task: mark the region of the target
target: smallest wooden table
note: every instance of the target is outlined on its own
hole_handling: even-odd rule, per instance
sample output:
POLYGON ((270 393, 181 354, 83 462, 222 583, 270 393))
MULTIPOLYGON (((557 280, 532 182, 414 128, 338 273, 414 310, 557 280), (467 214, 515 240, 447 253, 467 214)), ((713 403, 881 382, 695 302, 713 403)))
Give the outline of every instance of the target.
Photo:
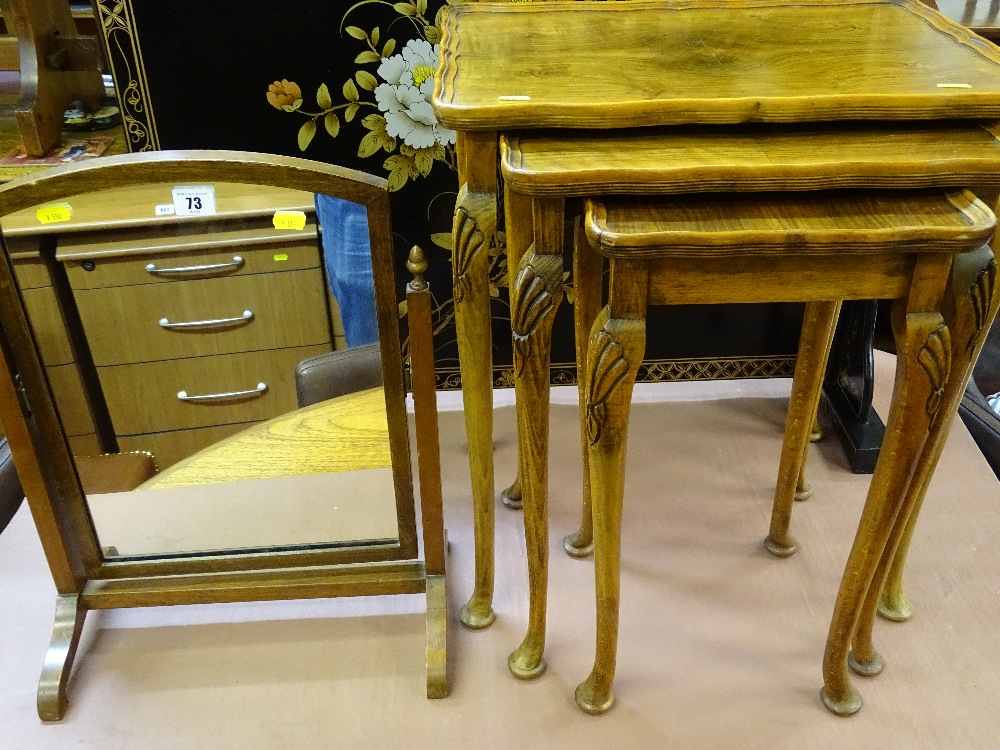
POLYGON ((610 301, 595 321, 588 345, 586 416, 593 504, 597 582, 597 657, 591 677, 577 690, 577 702, 587 712, 600 713, 612 706, 619 593, 618 586, 626 438, 631 390, 644 347, 646 307, 658 304, 806 301, 806 321, 792 394, 767 547, 778 554, 794 548, 788 529, 796 480, 800 472, 837 307, 842 299, 894 298, 893 325, 897 347, 897 372, 885 441, 837 599, 824 661, 823 703, 835 714, 850 715, 861 707, 861 699, 847 678, 848 654, 855 672, 876 675, 884 664, 870 642, 877 602, 911 515, 920 503, 971 369, 1000 298, 993 293, 996 270, 992 252, 982 244, 992 237, 997 218, 969 192, 882 191, 844 194, 837 192, 653 199, 622 198, 587 202, 584 222, 589 243, 610 261, 610 301))

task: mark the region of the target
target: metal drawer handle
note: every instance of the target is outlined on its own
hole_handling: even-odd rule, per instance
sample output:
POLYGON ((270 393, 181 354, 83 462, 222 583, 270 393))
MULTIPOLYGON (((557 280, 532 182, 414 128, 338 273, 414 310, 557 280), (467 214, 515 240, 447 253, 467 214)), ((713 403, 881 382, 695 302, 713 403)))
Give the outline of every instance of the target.
POLYGON ((264 395, 268 388, 267 383, 259 382, 256 388, 248 390, 224 393, 195 395, 189 395, 186 391, 182 390, 177 393, 177 399, 184 401, 210 401, 232 399, 246 397, 259 397, 264 395))
POLYGON ((154 263, 150 263, 145 266, 145 270, 152 274, 176 274, 199 273, 224 269, 241 267, 245 260, 240 256, 235 256, 231 262, 195 266, 164 268, 157 268, 154 263))
POLYGON ((241 316, 212 320, 177 322, 171 323, 166 317, 159 319, 159 325, 165 329, 188 329, 201 328, 222 327, 238 323, 247 322, 253 320, 254 316, 253 312, 249 310, 245 310, 241 316))

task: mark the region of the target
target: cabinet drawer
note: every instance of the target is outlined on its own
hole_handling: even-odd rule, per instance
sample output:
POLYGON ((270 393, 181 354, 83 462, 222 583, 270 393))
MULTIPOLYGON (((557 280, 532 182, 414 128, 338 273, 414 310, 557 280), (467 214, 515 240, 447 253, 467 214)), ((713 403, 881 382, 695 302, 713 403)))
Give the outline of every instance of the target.
POLYGON ((161 471, 200 450, 218 442, 249 427, 253 423, 238 423, 217 426, 138 435, 122 436, 118 437, 119 449, 124 452, 131 451, 149 451, 153 456, 158 468, 161 471))
POLYGON ((52 285, 51 275, 47 266, 40 256, 35 257, 15 259, 13 265, 17 282, 22 290, 52 285))
POLYGON ((72 363, 75 359, 54 288, 50 286, 28 289, 24 289, 22 293, 29 320, 36 337, 40 354, 45 365, 52 366, 72 363))
POLYGON ((263 420, 296 409, 295 368, 302 359, 330 350, 330 345, 322 345, 116 366, 97 368, 116 435, 128 435, 263 420), (253 391, 261 381, 268 387, 262 394, 230 399, 181 400, 177 394, 182 391, 191 396, 253 391))
MULTIPOLYGON (((314 230, 293 234, 276 230, 245 230, 206 235, 200 243, 184 237, 167 237, 155 249, 143 248, 135 236, 122 243, 132 251, 129 255, 89 255, 85 246, 74 246, 75 238, 71 236, 61 237, 57 258, 64 262, 70 283, 75 290, 166 283, 203 278, 227 278, 235 276, 320 267, 319 240, 314 230)), ((96 249, 113 245, 113 241, 97 238, 93 244, 96 249)))
POLYGON ((319 268, 284 273, 263 274, 162 284, 75 291, 77 305, 95 364, 102 366, 329 343, 331 338, 324 280, 319 268), (175 328, 163 327, 161 320, 169 324, 230 320, 225 324, 175 328), (242 319, 247 310, 253 317, 242 319))
POLYGON ((79 370, 75 363, 47 368, 47 372, 64 429, 69 437, 95 432, 95 425, 79 370))

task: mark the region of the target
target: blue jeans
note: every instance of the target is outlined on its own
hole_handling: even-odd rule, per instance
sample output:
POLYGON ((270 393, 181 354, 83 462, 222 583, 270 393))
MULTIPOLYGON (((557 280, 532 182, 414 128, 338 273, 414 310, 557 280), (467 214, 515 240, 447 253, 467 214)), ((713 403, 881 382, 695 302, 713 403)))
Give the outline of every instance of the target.
POLYGON ((375 304, 375 295, 367 215, 363 205, 317 193, 315 200, 318 219, 322 229, 322 241, 326 268, 331 290, 339 305, 348 347, 358 346, 378 341, 379 335, 375 304))

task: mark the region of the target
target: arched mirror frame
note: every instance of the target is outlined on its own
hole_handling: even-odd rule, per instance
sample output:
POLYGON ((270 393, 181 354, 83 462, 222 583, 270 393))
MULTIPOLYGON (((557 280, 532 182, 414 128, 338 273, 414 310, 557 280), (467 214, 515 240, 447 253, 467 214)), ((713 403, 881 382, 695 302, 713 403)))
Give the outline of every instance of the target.
POLYGON ((90 609, 428 592, 428 697, 441 697, 448 692, 444 666, 444 568, 437 438, 427 286, 419 278, 407 288, 411 311, 427 310, 426 331, 411 321, 411 338, 426 337, 426 341, 413 341, 413 372, 426 566, 418 557, 415 508, 396 297, 387 182, 368 174, 300 159, 253 153, 217 151, 164 151, 117 156, 59 167, 0 186, 0 218, 20 210, 95 191, 153 183, 185 184, 227 182, 287 188, 329 195, 362 204, 367 208, 399 536, 398 542, 342 546, 269 549, 125 560, 104 557, 31 328, 6 246, 0 268, 0 336, 4 365, 0 378, 0 405, 14 458, 58 593, 53 637, 39 685, 38 706, 42 719, 61 719, 66 707, 66 685, 86 612, 90 609))

